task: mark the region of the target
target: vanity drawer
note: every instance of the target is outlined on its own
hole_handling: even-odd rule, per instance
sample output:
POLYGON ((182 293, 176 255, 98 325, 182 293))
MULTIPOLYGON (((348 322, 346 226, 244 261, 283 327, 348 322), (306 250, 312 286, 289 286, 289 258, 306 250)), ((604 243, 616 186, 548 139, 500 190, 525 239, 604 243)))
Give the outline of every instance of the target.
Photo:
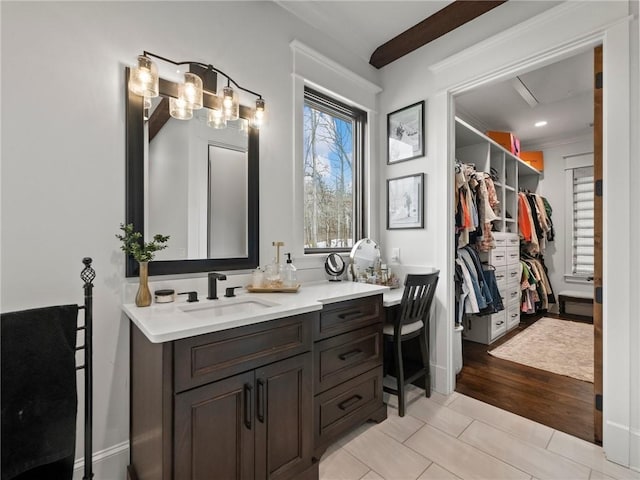
POLYGON ((342 435, 365 420, 382 405, 382 366, 373 369, 349 381, 316 396, 314 404, 314 434, 316 448, 332 443, 342 435))
POLYGON ((179 392, 249 370, 266 364, 302 353, 310 350, 312 342, 312 326, 317 322, 318 312, 305 314, 279 319, 179 340, 174 343, 174 373, 175 391, 179 392))
POLYGON ((315 340, 325 339, 343 333, 369 325, 383 322, 382 307, 382 295, 377 295, 325 305, 320 313, 320 318, 316 328, 315 340))
POLYGON ((382 364, 382 333, 379 325, 375 324, 370 326, 324 340, 316 343, 314 347, 314 361, 316 366, 315 392, 319 393, 324 391, 382 364))

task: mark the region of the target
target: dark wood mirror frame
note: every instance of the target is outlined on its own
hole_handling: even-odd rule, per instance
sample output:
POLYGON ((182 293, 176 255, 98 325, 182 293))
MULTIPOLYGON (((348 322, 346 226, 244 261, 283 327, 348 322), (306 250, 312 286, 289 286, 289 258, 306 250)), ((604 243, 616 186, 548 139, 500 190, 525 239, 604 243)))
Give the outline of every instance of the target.
MULTIPOLYGON (((250 126, 248 138, 248 210, 247 214, 248 252, 247 257, 218 259, 212 258, 204 259, 149 261, 149 275, 185 274, 221 270, 238 270, 255 268, 259 263, 259 131, 250 126)), ((125 81, 126 105, 126 224, 133 224, 135 231, 144 232, 144 158, 145 144, 143 110, 143 97, 130 93, 127 87, 130 69, 126 67, 125 81)), ((160 94, 177 97, 177 84, 160 79, 160 94)), ((127 256, 126 265, 126 277, 135 277, 139 275, 139 265, 131 256, 127 256)), ((251 109, 240 105, 240 118, 250 118, 251 109)), ((204 107, 213 107, 212 96, 204 95, 204 107)))

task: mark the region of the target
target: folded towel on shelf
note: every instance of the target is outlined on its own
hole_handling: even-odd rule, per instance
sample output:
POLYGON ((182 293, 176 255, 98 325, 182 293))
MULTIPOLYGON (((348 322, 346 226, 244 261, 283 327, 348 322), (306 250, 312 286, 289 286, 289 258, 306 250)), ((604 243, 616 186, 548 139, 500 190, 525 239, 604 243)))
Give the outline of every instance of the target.
POLYGON ((63 305, 1 314, 1 390, 2 394, 1 417, 2 426, 1 439, 1 458, 2 480, 7 480, 37 467, 62 461, 68 463, 69 456, 73 460, 75 450, 77 401, 75 349, 77 332, 78 305, 63 305))

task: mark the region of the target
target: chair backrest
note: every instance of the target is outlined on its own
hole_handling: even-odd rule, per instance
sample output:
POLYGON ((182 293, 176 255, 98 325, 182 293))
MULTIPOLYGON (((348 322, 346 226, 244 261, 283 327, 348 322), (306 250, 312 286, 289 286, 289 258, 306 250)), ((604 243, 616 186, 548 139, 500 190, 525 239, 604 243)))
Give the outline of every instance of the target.
POLYGON ((429 274, 407 274, 402 298, 398 315, 395 321, 395 328, 397 329, 404 325, 412 323, 421 320, 425 321, 429 314, 438 280, 439 276, 439 270, 429 274))

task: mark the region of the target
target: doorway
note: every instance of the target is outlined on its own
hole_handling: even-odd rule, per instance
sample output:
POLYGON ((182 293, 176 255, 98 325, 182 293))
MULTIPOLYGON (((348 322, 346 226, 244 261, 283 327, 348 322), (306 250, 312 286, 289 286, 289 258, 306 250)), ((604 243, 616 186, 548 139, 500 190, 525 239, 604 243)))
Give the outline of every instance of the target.
MULTIPOLYGON (((511 131, 522 135, 522 150, 543 151, 546 161, 536 189, 542 195, 553 197, 552 206, 556 231, 555 243, 543 253, 550 271, 555 298, 560 291, 575 290, 593 293, 593 285, 587 279, 593 280, 594 272, 575 271, 576 258, 573 234, 575 227, 565 229, 574 209, 571 199, 575 192, 566 192, 565 179, 571 169, 563 159, 576 155, 593 152, 594 140, 598 135, 594 130, 594 54, 592 49, 584 50, 561 61, 498 83, 477 87, 454 97, 457 116, 481 131, 494 130, 511 131), (556 125, 552 134, 535 129, 556 125), (533 126, 546 121, 546 125, 533 126)), ((594 412, 594 395, 602 391, 602 369, 601 304, 594 303, 594 313, 586 317, 596 317, 595 372, 594 382, 590 383, 491 356, 487 352, 506 343, 545 317, 570 321, 585 321, 585 316, 577 314, 559 315, 556 297, 553 304, 527 315, 521 314, 520 325, 486 345, 469 340, 463 340, 463 367, 456 379, 456 391, 589 441, 600 443, 602 436, 602 412, 594 412)), ((596 240, 592 258, 601 258, 602 242, 596 240)), ((601 131, 603 125, 596 122, 595 128, 601 131)))

